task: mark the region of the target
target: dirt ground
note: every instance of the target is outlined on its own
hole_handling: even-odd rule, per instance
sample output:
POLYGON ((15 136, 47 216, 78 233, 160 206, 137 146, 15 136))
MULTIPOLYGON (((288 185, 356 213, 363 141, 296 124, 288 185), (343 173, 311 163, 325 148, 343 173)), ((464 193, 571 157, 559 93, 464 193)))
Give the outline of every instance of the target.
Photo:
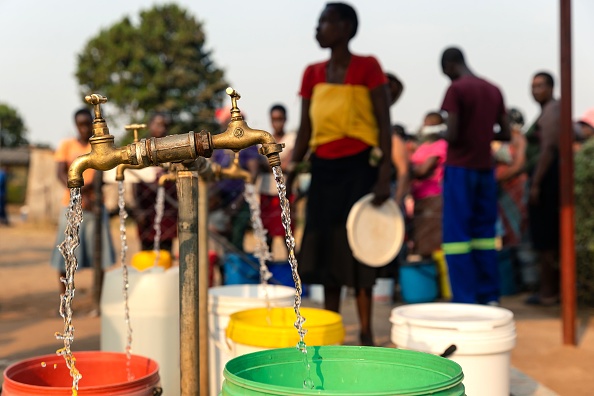
MULTIPOLYGON (((13 223, 11 227, 0 227, 0 372, 10 364, 26 358, 54 353, 60 346, 53 333, 61 330, 64 324, 58 314, 59 299, 57 274, 49 265, 49 257, 54 244, 55 227, 28 224, 23 222, 13 213, 13 223)), ((513 396, 560 395, 583 396, 593 394, 594 384, 594 325, 591 321, 593 311, 580 311, 579 326, 579 345, 575 347, 562 345, 562 333, 559 307, 549 308, 528 307, 522 304, 524 295, 503 298, 502 305, 514 312, 517 331, 517 344, 512 353, 512 392, 513 396)), ((92 298, 92 270, 80 270, 76 276, 76 296, 74 300, 74 323, 76 330, 73 351, 99 350, 100 320, 94 312, 95 307, 92 298)), ((377 303, 374 308, 375 342, 382 346, 393 347, 390 338, 391 325, 389 321, 390 312, 397 304, 377 303)), ((348 297, 343 304, 343 318, 347 333, 345 344, 356 344, 358 331, 355 307, 352 297, 348 297)), ((138 245, 132 228, 128 234, 131 255, 138 250, 138 245)), ((311 301, 304 300, 304 306, 320 306, 311 301)), ((117 220, 113 224, 113 236, 117 235, 117 220)))

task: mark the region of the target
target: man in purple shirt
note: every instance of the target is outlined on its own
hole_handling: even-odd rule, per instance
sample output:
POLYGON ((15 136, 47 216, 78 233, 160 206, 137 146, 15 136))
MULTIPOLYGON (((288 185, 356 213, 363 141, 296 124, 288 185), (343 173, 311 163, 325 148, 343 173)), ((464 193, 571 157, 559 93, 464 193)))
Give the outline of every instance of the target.
POLYGON ((448 113, 446 139, 449 143, 445 165, 443 192, 443 249, 446 256, 454 302, 488 304, 497 305, 499 300, 499 284, 497 258, 495 248, 495 227, 497 216, 497 191, 493 168, 494 164, 491 152, 491 140, 510 140, 510 131, 502 95, 497 87, 474 74, 466 65, 463 54, 459 48, 448 48, 443 52, 441 63, 443 71, 452 81, 443 101, 442 110, 448 113), (499 132, 495 132, 495 125, 499 125, 499 132))

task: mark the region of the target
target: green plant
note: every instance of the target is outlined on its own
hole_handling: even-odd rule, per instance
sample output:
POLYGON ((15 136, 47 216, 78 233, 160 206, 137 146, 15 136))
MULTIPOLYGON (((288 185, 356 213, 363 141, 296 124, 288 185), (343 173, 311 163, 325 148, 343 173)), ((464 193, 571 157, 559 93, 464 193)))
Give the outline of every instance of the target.
POLYGON ((585 305, 594 306, 594 193, 594 139, 589 139, 582 147, 575 157, 575 208, 576 230, 575 236, 576 250, 576 260, 578 284, 577 289, 579 302, 585 305))

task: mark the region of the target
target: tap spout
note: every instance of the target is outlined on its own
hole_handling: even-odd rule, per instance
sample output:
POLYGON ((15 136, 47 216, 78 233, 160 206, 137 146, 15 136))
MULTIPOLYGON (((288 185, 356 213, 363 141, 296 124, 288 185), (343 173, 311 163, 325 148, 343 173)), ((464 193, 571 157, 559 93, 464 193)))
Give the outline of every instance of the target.
POLYGON ((108 135, 97 138, 93 137, 90 139, 91 143, 91 152, 83 155, 75 159, 69 168, 68 173, 68 180, 67 184, 69 188, 84 186, 84 180, 82 175, 85 170, 91 168, 97 170, 107 171, 121 164, 126 164, 137 165, 135 153, 130 145, 119 148, 115 147, 113 137, 114 136, 108 135))
POLYGON ((217 164, 212 164, 215 179, 240 179, 247 183, 253 183, 252 176, 248 171, 242 168, 239 163, 239 153, 235 151, 235 156, 233 161, 229 166, 224 168, 217 164))
POLYGON ((116 167, 116 173, 115 180, 118 181, 123 181, 125 180, 124 173, 125 170, 130 169, 136 170, 145 168, 146 167, 142 164, 133 165, 129 164, 121 164, 116 167))
MULTIPOLYGON (((119 164, 116 169, 116 178, 115 176, 116 181, 124 181, 124 171, 127 169, 143 169, 145 165, 141 165, 119 164)), ((127 131, 133 131, 134 141, 136 144, 138 141, 138 130, 146 128, 146 124, 132 124, 124 126, 127 131)))
POLYGON ((173 173, 166 173, 160 176, 158 180, 158 185, 159 187, 163 187, 167 181, 175 181, 176 179, 176 173, 172 172, 173 173))
POLYGON ((280 166, 280 153, 285 145, 277 143, 271 133, 261 130, 251 129, 244 120, 237 105, 237 101, 240 97, 239 93, 231 88, 227 88, 226 92, 231 98, 232 103, 231 116, 231 120, 224 132, 211 136, 213 149, 229 149, 236 152, 240 150, 258 144, 262 145, 259 150, 260 154, 267 156, 270 166, 280 166))

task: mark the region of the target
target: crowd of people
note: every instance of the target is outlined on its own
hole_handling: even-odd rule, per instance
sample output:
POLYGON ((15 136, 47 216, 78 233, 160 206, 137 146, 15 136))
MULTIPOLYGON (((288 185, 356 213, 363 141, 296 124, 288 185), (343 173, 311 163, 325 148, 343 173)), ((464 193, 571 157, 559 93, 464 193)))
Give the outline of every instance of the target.
MULTIPOLYGON (((287 110, 281 103, 272 105, 269 113, 273 137, 286 146, 280 157, 287 182, 287 194, 292 197, 299 170, 307 169, 311 177, 307 195, 304 229, 298 252, 299 271, 304 283, 323 284, 325 309, 340 311, 341 289, 345 285, 354 289, 360 324, 361 345, 373 345, 372 317, 372 288, 383 270, 363 264, 353 256, 347 237, 346 221, 353 204, 366 194, 373 193, 373 205, 380 205, 388 199, 395 199, 407 216, 407 239, 401 260, 431 260, 437 252, 445 252, 453 302, 499 305, 500 296, 499 253, 503 248, 514 252, 528 240, 537 256, 541 279, 526 304, 555 305, 559 300, 559 169, 560 102, 553 96, 554 80, 550 73, 538 72, 532 78, 532 94, 542 112, 525 131, 523 116, 517 109, 507 108, 501 89, 470 69, 461 48, 446 48, 441 55, 441 70, 451 81, 440 106, 427 112, 417 133, 409 135, 401 125, 391 125, 389 109, 402 95, 405 86, 394 74, 386 73, 376 58, 352 53, 348 46, 358 29, 357 13, 345 3, 328 3, 320 15, 316 31, 316 39, 320 47, 329 50, 329 60, 308 65, 303 74, 299 93, 301 100, 300 126, 296 134, 286 132, 287 110)), ((244 182, 240 180, 219 180, 209 187, 210 231, 225 236, 234 249, 243 251, 245 235, 250 226, 248 205, 243 198, 244 182)), ((258 188, 263 221, 271 246, 273 237, 284 237, 276 186, 266 160, 252 147, 239 152, 239 165, 250 173, 258 188)), ((88 152, 92 118, 91 112, 81 110, 74 115, 80 137, 64 142, 56 153, 60 180, 65 182, 68 166, 76 156, 88 152)), ((140 183, 136 189, 140 209, 134 213, 140 232, 152 229, 155 183, 140 183)), ((170 251, 175 234, 175 188, 169 188, 170 197, 161 245, 170 251)), ((580 118, 576 132, 576 147, 594 134, 594 108, 580 118)), ((148 123, 151 136, 160 137, 166 135, 170 120, 165 114, 155 114, 148 123)), ((89 210, 95 205, 92 195, 92 172, 87 171, 83 191, 83 210, 89 210)), ((225 167, 233 161, 235 152, 216 150, 211 160, 225 167)), ((92 243, 83 233, 79 265, 90 265, 85 258, 92 243)), ((229 109, 221 109, 215 114, 223 131, 230 120, 229 109)), ((104 241, 105 263, 113 264, 113 249, 110 241, 104 241)), ((140 235, 143 250, 151 250, 154 234, 140 235)), ((55 253, 51 262, 63 274, 63 263, 55 253)))

